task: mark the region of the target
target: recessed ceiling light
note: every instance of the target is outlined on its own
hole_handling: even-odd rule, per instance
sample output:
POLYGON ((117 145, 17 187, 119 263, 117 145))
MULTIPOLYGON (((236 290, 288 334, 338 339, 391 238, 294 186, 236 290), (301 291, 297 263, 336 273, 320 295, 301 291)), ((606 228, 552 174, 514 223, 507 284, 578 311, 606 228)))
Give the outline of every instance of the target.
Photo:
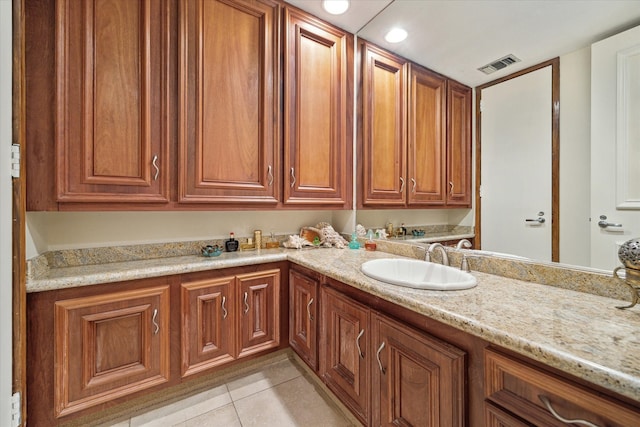
POLYGON ((403 41, 407 38, 408 34, 404 29, 398 28, 392 28, 385 36, 385 40, 390 43, 397 43, 403 41))
POLYGON ((323 7, 327 12, 331 14, 338 15, 345 13, 349 7, 349 0, 323 0, 323 7))

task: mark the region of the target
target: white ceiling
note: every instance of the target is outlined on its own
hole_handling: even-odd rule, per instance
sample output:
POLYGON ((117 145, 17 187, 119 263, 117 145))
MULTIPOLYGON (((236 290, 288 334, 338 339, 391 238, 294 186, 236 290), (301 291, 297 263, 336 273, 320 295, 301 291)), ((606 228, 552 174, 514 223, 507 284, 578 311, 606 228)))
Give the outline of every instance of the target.
POLYGON ((351 7, 345 14, 338 16, 329 15, 321 8, 321 0, 286 0, 292 4, 380 46, 393 51, 413 61, 473 87, 486 83, 516 71, 588 46, 611 35, 640 24, 640 0, 351 0, 351 7), (512 53, 523 61, 487 76, 476 69, 512 53), (384 41, 384 34, 393 26, 400 26, 408 30, 409 36, 403 43, 391 44, 384 41))

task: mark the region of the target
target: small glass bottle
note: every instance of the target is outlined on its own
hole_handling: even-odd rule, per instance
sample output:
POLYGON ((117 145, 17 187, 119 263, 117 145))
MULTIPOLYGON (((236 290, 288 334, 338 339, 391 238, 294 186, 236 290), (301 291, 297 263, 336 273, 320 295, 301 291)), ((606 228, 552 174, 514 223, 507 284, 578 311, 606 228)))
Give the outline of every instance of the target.
POLYGON ((235 239, 234 234, 232 231, 230 234, 230 238, 226 241, 225 242, 225 248, 227 252, 234 252, 238 250, 239 242, 235 239))
POLYGON ((375 251, 377 247, 376 243, 373 241, 374 235, 373 230, 369 229, 367 233, 365 243, 365 249, 368 251, 375 251))
POLYGON ((356 232, 353 232, 351 237, 351 241, 349 243, 349 248, 352 249, 359 249, 360 247, 360 245, 357 239, 357 237, 356 232))

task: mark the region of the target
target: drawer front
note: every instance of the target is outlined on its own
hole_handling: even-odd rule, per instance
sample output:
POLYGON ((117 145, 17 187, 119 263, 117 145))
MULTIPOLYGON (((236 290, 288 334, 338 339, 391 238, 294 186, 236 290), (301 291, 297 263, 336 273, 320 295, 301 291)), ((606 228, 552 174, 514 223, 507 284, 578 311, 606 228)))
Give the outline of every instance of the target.
POLYGON ((526 363, 488 348, 485 352, 485 399, 536 425, 567 426, 559 418, 587 421, 598 426, 615 426, 626 427, 640 424, 640 412, 616 400, 552 374, 541 370, 526 363))

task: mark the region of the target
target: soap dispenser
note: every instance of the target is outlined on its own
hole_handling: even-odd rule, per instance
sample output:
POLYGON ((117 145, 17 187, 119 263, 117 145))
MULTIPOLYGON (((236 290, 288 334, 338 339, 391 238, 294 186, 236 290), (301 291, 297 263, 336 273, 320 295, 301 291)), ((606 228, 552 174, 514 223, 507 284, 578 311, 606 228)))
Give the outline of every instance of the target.
POLYGON ((239 242, 235 239, 234 234, 233 232, 230 233, 230 237, 229 239, 225 241, 225 248, 227 252, 234 252, 238 250, 239 242))

